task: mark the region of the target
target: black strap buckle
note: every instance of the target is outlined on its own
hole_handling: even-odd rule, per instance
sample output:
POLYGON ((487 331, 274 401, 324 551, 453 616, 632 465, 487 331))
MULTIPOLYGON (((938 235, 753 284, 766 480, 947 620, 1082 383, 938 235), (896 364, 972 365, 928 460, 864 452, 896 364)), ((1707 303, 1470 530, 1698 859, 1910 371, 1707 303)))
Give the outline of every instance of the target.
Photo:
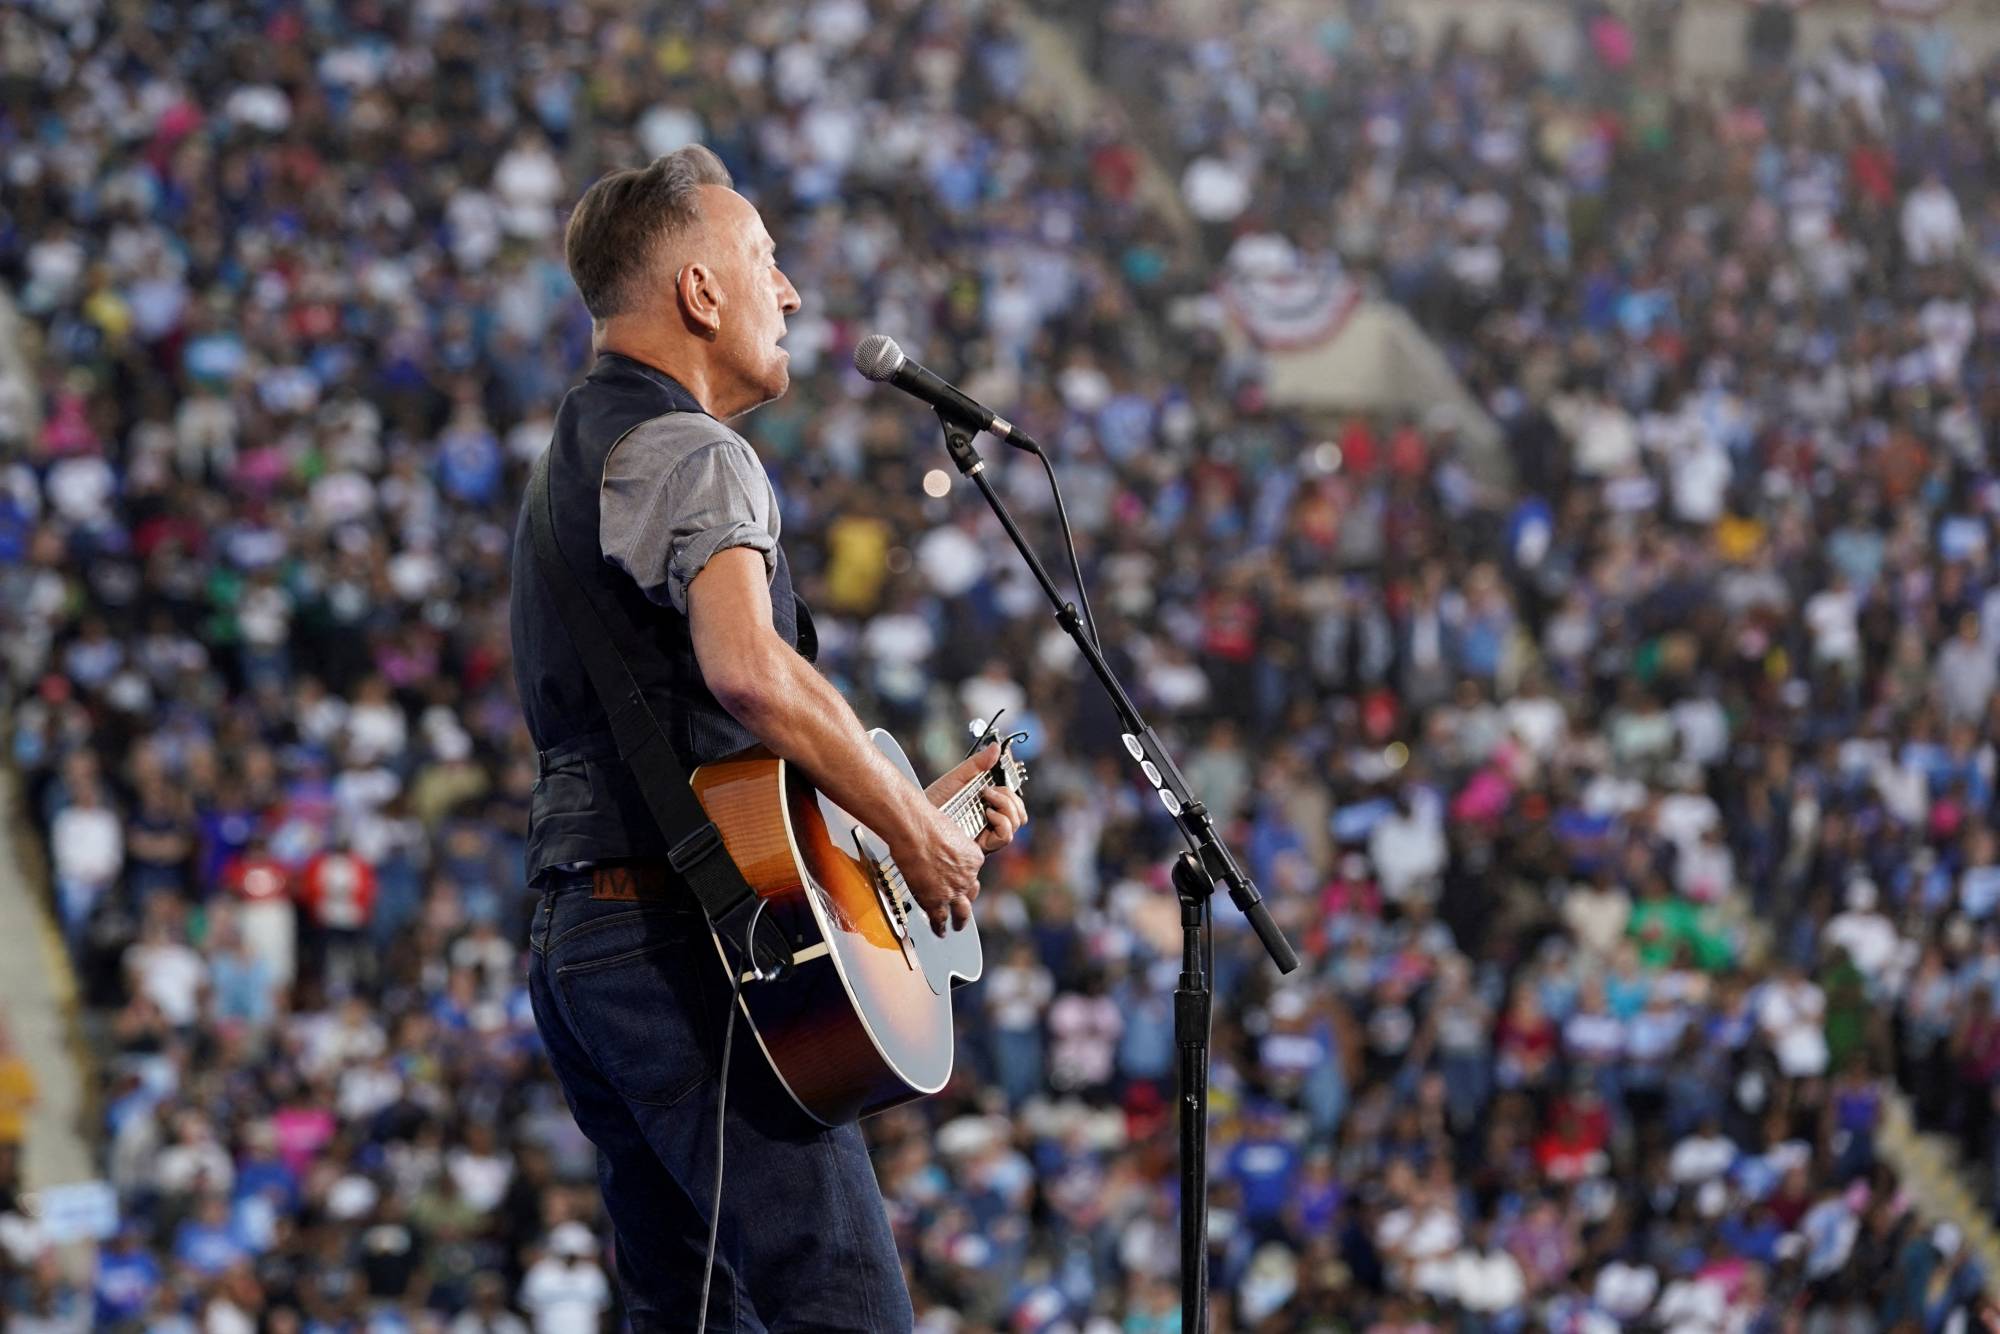
POLYGON ((711 821, 702 825, 676 843, 668 852, 668 860, 675 870, 684 874, 723 847, 723 841, 717 826, 711 821))

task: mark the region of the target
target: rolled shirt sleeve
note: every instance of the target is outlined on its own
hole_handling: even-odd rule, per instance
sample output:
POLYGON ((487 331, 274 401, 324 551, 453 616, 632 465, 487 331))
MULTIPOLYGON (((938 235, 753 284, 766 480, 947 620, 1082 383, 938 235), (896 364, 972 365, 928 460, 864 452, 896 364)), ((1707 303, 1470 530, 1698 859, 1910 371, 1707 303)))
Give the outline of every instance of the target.
POLYGON ((748 547, 762 553, 768 579, 774 575, 779 521, 775 497, 763 466, 747 442, 712 419, 695 413, 678 413, 642 424, 620 441, 607 458, 600 494, 600 544, 605 558, 629 574, 649 599, 686 615, 688 586, 716 553, 734 547, 748 547))

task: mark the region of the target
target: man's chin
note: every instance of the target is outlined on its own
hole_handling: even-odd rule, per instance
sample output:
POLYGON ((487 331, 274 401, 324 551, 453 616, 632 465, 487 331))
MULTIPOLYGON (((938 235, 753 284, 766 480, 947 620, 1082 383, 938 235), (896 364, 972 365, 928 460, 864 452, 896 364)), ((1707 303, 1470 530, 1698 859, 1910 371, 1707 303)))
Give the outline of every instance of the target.
POLYGON ((730 415, 740 416, 781 397, 788 391, 790 380, 788 366, 781 364, 776 371, 757 387, 759 396, 755 402, 730 415))

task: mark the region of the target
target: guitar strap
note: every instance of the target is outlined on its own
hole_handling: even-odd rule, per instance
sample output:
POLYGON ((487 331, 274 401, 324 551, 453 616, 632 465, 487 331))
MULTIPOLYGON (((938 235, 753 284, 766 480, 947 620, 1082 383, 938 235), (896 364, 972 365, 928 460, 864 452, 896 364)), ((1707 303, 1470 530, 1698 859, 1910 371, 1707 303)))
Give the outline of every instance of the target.
POLYGON ((548 475, 551 450, 545 451, 534 466, 528 489, 530 521, 539 568, 550 586, 565 627, 605 710, 617 748, 669 846, 668 861, 688 885, 719 936, 734 943, 745 938, 758 897, 724 847, 720 832, 704 811, 662 723, 638 683, 630 662, 657 653, 624 607, 614 599, 602 597, 576 576, 562 550, 555 531, 548 475))

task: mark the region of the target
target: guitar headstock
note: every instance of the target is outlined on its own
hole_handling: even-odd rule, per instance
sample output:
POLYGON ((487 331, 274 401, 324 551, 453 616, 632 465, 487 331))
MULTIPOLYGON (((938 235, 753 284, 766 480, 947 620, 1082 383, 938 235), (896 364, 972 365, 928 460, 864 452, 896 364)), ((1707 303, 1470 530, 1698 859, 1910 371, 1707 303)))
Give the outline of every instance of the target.
POLYGON ((1001 756, 995 781, 999 786, 1018 791, 1024 786, 1028 779, 1028 767, 1013 754, 1012 748, 1017 742, 1027 740, 1028 732, 1015 732, 1003 741, 1001 756))
POLYGON ((1013 753, 1013 745, 1028 738, 1028 733, 1021 731, 1002 736, 998 726, 1004 710, 985 721, 975 719, 969 726, 975 738, 970 754, 975 753, 998 740, 1001 745, 1001 757, 991 774, 995 785, 1017 791, 1024 786, 1028 778, 1027 768, 1013 753))

